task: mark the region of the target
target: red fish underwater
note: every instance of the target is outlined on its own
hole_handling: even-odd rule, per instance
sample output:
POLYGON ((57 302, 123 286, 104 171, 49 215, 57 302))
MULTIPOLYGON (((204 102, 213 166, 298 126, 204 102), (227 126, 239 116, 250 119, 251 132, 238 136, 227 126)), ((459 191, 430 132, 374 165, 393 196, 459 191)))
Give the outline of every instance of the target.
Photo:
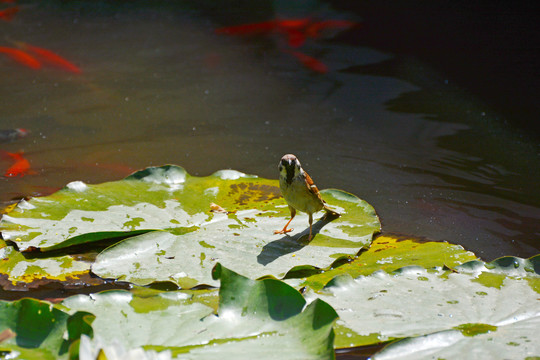
POLYGON ((43 62, 69 72, 79 74, 83 71, 71 62, 50 50, 43 48, 35 46, 22 42, 16 42, 18 47, 23 50, 31 53, 37 57, 43 62))
POLYGON ((311 70, 315 72, 321 73, 325 73, 328 72, 328 67, 322 62, 313 57, 307 55, 301 52, 297 51, 286 51, 286 52, 291 54, 292 55, 303 65, 311 70))
POLYGON ((279 19, 272 20, 256 23, 252 23, 226 27, 222 27, 215 30, 217 34, 240 35, 249 35, 268 34, 273 32, 285 34, 288 38, 288 44, 292 47, 299 47, 303 45, 307 37, 315 39, 320 37, 323 30, 328 29, 334 29, 343 30, 359 25, 355 22, 346 20, 327 20, 315 21, 309 18, 279 19))
MULTIPOLYGON (((220 34, 237 35, 255 35, 276 33, 285 35, 287 42, 289 48, 298 48, 304 45, 307 38, 317 39, 321 37, 324 30, 328 29, 341 30, 347 29, 359 25, 355 22, 346 20, 326 20, 316 21, 308 17, 309 18, 277 19, 256 23, 245 24, 227 27, 223 27, 216 29, 216 33, 220 34)), ((322 73, 328 72, 327 66, 320 61, 310 56, 298 51, 293 51, 286 48, 281 50, 292 55, 305 67, 315 72, 322 73)))
POLYGON ((82 73, 82 70, 74 64, 61 56, 50 50, 32 45, 22 42, 14 42, 18 48, 0 46, 0 53, 3 53, 14 60, 18 63, 36 70, 41 68, 43 63, 56 67, 62 70, 76 74, 82 73))
POLYGON ((6 21, 11 21, 16 13, 19 12, 19 7, 16 6, 14 7, 7 8, 3 10, 0 10, 0 19, 6 21))
POLYGON ((29 161, 23 156, 24 152, 20 152, 14 153, 4 152, 6 155, 15 161, 13 165, 8 168, 4 174, 5 177, 10 177, 23 176, 31 174, 35 174, 35 172, 31 169, 29 161))
POLYGON ((6 47, 0 46, 0 53, 3 53, 17 62, 23 65, 36 70, 41 68, 41 63, 36 59, 32 56, 25 52, 21 50, 16 48, 6 47))

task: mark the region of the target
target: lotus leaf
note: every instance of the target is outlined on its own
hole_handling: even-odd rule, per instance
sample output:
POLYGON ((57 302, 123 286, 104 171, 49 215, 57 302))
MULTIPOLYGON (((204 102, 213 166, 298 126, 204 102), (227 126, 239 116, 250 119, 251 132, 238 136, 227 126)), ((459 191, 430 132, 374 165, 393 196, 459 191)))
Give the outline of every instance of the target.
MULTIPOLYGON (((187 174, 183 168, 170 165, 150 168, 135 173, 123 180, 95 185, 89 185, 78 181, 70 183, 63 189, 49 196, 22 201, 8 214, 4 215, 0 223, 3 238, 15 243, 21 251, 36 249, 48 251, 91 242, 140 234, 154 230, 166 230, 172 234, 199 232, 202 240, 212 237, 236 236, 250 231, 259 233, 254 240, 252 235, 243 237, 252 244, 258 245, 261 240, 268 246, 261 261, 271 261, 275 255, 276 248, 290 252, 299 247, 297 239, 306 234, 307 216, 299 216, 295 223, 302 229, 279 241, 272 231, 282 227, 289 215, 287 207, 279 192, 276 180, 266 180, 231 170, 219 171, 208 177, 194 177, 187 174)), ((369 245, 372 235, 380 229, 378 218, 370 205, 350 194, 336 190, 328 190, 322 194, 344 216, 329 224, 321 220, 314 226, 319 235, 311 242, 311 246, 346 248, 348 254, 354 254, 361 248, 369 245)))
POLYGON ((91 324, 94 318, 91 314, 84 312, 76 312, 71 315, 53 306, 49 303, 31 299, 23 299, 13 302, 0 301, 0 335, 0 339, 0 352, 9 353, 9 358, 40 359, 67 358, 70 345, 77 345, 81 334, 92 335, 91 324))
POLYGON ((401 360, 446 359, 456 359, 473 360, 481 358, 498 359, 539 359, 540 349, 536 335, 540 326, 540 315, 539 315, 502 322, 496 326, 481 324, 465 324, 453 330, 447 330, 413 338, 408 338, 391 344, 374 356, 372 360, 384 360, 397 359, 401 360), (478 330, 477 332, 469 333, 468 329, 478 330))
POLYGON ((322 195, 332 207, 343 215, 337 219, 320 219, 314 225, 315 237, 307 244, 308 224, 307 215, 299 214, 292 224, 300 229, 286 235, 274 235, 274 230, 282 228, 290 215, 286 204, 280 194, 276 180, 261 179, 231 170, 223 170, 207 177, 191 177, 180 167, 166 166, 142 170, 120 181, 92 185, 76 182, 50 196, 23 201, 0 221, 0 228, 5 239, 16 244, 20 251, 36 249, 43 251, 60 250, 105 240, 128 238, 101 252, 91 270, 100 277, 120 279, 143 285, 155 282, 170 281, 185 289, 200 284, 217 285, 210 275, 210 270, 218 262, 251 277, 270 275, 281 277, 294 267, 327 268, 339 259, 354 257, 361 248, 368 247, 374 234, 380 230, 379 220, 371 206, 353 195, 339 190, 323 190, 322 195))
POLYGON ((317 290, 322 288, 333 278, 339 275, 347 274, 355 278, 361 275, 368 275, 379 270, 391 272, 405 266, 416 265, 426 268, 443 267, 454 268, 459 265, 477 259, 473 253, 465 250, 462 246, 443 242, 433 242, 400 236, 383 234, 375 238, 369 249, 363 252, 353 261, 327 271, 311 276, 304 281, 301 286, 307 285, 313 289, 317 290))
POLYGON ((67 255, 43 258, 27 258, 21 253, 17 251, 12 247, 7 245, 3 240, 0 240, 0 274, 1 279, 0 283, 5 290, 27 290, 55 282, 61 282, 65 284, 81 283, 81 278, 85 278, 86 285, 94 285, 103 283, 98 279, 91 279, 89 275, 90 267, 90 263, 77 260, 67 255))
MULTIPOLYGON (((506 272, 498 263, 507 261, 498 260, 481 266, 485 270, 475 273, 438 269, 427 270, 417 266, 406 267, 391 273, 380 271, 354 279, 346 274, 334 278, 320 293, 310 290, 305 297, 323 299, 337 309, 340 319, 336 328, 336 347, 350 347, 371 344, 400 338, 422 336, 443 331, 460 329, 460 336, 466 336, 469 324, 480 324, 476 329, 481 332, 487 328, 491 332, 491 327, 512 324, 512 328, 519 328, 521 323, 525 326, 521 334, 532 324, 538 326, 540 318, 540 305, 538 301, 538 293, 535 289, 540 278, 538 271, 529 273, 528 277, 515 277, 512 271, 506 272), (495 287, 478 281, 479 276, 487 273, 496 274, 503 277, 501 287, 495 287)), ((479 260, 473 263, 465 264, 457 268, 478 268, 479 260)), ((505 337, 498 341, 514 341, 513 337, 505 337)), ((534 263, 536 260, 524 260, 519 263, 534 263)), ((533 340, 530 336, 521 340, 533 340)), ((528 351, 530 345, 522 350, 528 351)))
POLYGON ((93 324, 94 334, 108 345, 116 342, 128 349, 138 347, 159 351, 170 350, 173 356, 182 355, 182 359, 212 359, 218 356, 223 359, 238 358, 240 353, 261 359, 299 359, 329 359, 333 357, 333 334, 332 327, 337 316, 334 310, 323 301, 317 300, 307 305, 299 291, 276 279, 249 280, 217 264, 212 275, 221 282, 218 314, 214 314, 213 309, 198 302, 193 302, 186 292, 169 292, 146 294, 135 294, 125 291, 109 291, 88 296, 80 295, 66 299, 62 305, 74 311, 79 310, 89 311, 97 316, 93 324))
MULTIPOLYGON (((296 266, 327 267, 342 257, 353 257, 363 245, 368 243, 375 228, 374 224, 364 225, 347 222, 347 214, 342 215, 343 221, 338 220, 328 223, 320 221, 315 225, 318 233, 314 240, 309 244, 302 241, 298 232, 291 235, 273 235, 273 229, 279 228, 286 221, 285 216, 267 216, 254 209, 228 214, 215 214, 211 221, 200 225, 199 229, 179 235, 167 231, 153 232, 129 238, 116 244, 99 254, 92 268, 93 272, 103 278, 112 278, 143 285, 158 281, 170 281, 185 289, 199 284, 218 285, 210 276, 210 270, 218 261, 242 274, 253 278, 269 275, 283 277, 288 270, 296 266)), ((348 196, 344 202, 352 200, 351 206, 363 206, 358 199, 332 189, 324 193, 328 199, 334 199, 333 203, 339 203, 340 196, 348 196)), ((298 216, 302 220, 307 224, 307 217, 298 216)), ((308 230, 304 230, 300 236, 307 235, 308 230)))

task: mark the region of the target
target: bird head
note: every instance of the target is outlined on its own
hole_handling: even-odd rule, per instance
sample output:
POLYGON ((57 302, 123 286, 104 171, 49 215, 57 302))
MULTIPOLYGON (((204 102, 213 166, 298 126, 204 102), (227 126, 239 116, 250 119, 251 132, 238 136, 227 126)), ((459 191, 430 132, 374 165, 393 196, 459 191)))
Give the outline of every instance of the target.
POLYGON ((292 154, 285 154, 282 158, 278 166, 279 172, 280 172, 280 176, 284 178, 288 184, 291 184, 294 177, 298 176, 302 171, 300 163, 296 156, 292 154))

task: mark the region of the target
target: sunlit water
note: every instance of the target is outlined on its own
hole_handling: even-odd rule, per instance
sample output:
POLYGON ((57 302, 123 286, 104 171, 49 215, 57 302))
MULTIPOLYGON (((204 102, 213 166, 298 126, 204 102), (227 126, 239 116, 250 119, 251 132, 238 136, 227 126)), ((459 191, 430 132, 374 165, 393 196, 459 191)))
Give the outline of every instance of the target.
MULTIPOLYGON (((458 243, 487 260, 504 255, 531 256, 540 251, 540 191, 537 185, 540 172, 539 145, 527 141, 504 124, 497 114, 457 88, 450 79, 414 59, 361 47, 348 46, 333 38, 307 42, 300 50, 323 61, 331 70, 325 74, 315 74, 280 49, 287 44, 278 35, 243 38, 214 33, 217 27, 239 23, 232 15, 229 24, 180 5, 167 7, 138 5, 102 9, 98 6, 38 6, 29 2, 11 22, 0 22, 3 46, 12 46, 10 40, 21 41, 51 49, 82 67, 82 76, 47 67, 37 71, 23 67, 7 57, 0 57, 0 129, 27 128, 32 134, 16 142, 0 145, 0 149, 11 152, 23 150, 36 173, 24 177, 0 179, 0 203, 24 196, 47 194, 74 180, 96 183, 119 179, 132 171, 152 165, 181 164, 190 174, 203 176, 227 167, 268 178, 277 178, 277 162, 284 153, 295 153, 320 188, 341 188, 369 201, 380 215, 384 232, 458 243)), ((327 17, 351 16, 326 9, 327 17)), ((0 158, 2 173, 11 163, 0 158)), ((268 12, 263 19, 276 15, 268 12)), ((245 21, 250 13, 242 12, 245 21)))

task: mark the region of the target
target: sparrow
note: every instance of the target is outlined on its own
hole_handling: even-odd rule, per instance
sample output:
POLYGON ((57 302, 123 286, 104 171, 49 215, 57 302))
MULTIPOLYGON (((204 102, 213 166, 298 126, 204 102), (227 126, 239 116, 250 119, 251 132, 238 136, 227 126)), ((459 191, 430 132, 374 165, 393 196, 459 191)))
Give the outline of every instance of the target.
POLYGON ((297 157, 292 154, 285 154, 282 158, 278 166, 280 174, 279 179, 280 189, 283 196, 288 205, 291 215, 290 219, 282 230, 276 230, 273 234, 286 234, 294 229, 287 229, 287 227, 295 216, 297 211, 306 212, 309 216, 309 223, 310 229, 308 241, 311 241, 312 235, 313 214, 323 209, 327 211, 325 216, 330 215, 336 217, 340 216, 340 214, 330 209, 322 198, 318 189, 309 175, 303 169, 297 157))

